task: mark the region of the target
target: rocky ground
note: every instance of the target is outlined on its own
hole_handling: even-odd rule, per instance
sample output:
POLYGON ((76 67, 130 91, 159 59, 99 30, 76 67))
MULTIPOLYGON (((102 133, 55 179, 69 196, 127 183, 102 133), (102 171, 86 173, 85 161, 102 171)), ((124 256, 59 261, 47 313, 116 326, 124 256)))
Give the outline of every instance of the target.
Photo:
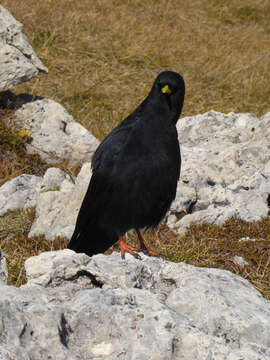
POLYGON ((138 260, 128 254, 125 261, 116 252, 109 256, 99 255, 90 258, 82 254, 76 254, 69 250, 47 252, 26 261, 26 268, 28 280, 27 284, 19 288, 7 286, 2 282, 0 286, 1 325, 0 340, 0 359, 101 359, 181 359, 266 360, 270 358, 270 303, 261 296, 249 282, 229 272, 216 269, 198 268, 182 263, 177 264, 142 255, 142 260, 138 260))

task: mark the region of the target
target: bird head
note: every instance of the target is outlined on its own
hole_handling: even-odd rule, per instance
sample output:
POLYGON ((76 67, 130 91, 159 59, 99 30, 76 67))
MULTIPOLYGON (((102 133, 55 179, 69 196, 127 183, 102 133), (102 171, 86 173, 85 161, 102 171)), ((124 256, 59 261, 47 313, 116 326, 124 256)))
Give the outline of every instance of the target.
POLYGON ((185 91, 185 84, 182 76, 175 72, 169 71, 164 71, 158 75, 154 83, 149 96, 154 101, 171 114, 170 119, 176 123, 180 116, 182 109, 184 101, 185 91))

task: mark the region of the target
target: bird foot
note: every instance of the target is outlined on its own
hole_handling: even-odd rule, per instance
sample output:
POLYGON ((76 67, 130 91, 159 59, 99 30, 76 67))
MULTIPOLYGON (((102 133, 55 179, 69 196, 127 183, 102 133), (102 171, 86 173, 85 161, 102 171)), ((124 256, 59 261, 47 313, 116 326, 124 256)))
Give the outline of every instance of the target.
POLYGON ((137 234, 139 242, 140 242, 140 247, 139 251, 141 251, 145 254, 151 256, 162 258, 165 258, 165 255, 156 253, 156 252, 149 250, 148 249, 145 244, 145 243, 140 231, 137 228, 136 230, 137 234))
POLYGON ((119 247, 121 251, 121 255, 122 259, 125 259, 125 253, 127 252, 134 256, 136 259, 140 260, 142 259, 140 255, 136 252, 140 250, 136 247, 128 246, 123 239, 120 239, 119 243, 119 247))
POLYGON ((142 260, 142 258, 138 253, 138 252, 142 252, 146 255, 165 259, 165 255, 164 254, 160 254, 156 252, 147 249, 147 248, 143 242, 144 241, 140 241, 141 248, 138 248, 127 245, 122 236, 119 235, 119 246, 121 253, 122 260, 123 259, 125 259, 125 253, 127 252, 134 256, 136 259, 141 260, 142 260))
POLYGON ((147 255, 160 258, 165 258, 165 255, 160 253, 155 252, 144 248, 142 248, 138 250, 141 251, 146 255, 147 255))

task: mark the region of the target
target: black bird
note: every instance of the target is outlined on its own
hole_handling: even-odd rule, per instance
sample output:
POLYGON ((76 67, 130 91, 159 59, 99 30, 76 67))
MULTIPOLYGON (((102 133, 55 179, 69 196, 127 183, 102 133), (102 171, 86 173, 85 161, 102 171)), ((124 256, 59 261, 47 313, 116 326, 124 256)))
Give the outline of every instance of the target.
POLYGON ((92 160, 92 177, 86 194, 79 212, 74 232, 68 246, 72 250, 85 253, 90 256, 98 253, 102 253, 119 240, 122 259, 127 251, 136 256, 136 248, 128 246, 123 239, 124 234, 131 229, 136 230, 140 244, 140 250, 152 255, 156 253, 147 250, 140 232, 142 228, 155 227, 163 219, 175 197, 177 184, 180 174, 181 158, 176 126, 183 106, 185 91, 185 84, 183 79, 177 72, 165 71, 158 75, 147 98, 121 123, 104 139, 97 149, 92 160))

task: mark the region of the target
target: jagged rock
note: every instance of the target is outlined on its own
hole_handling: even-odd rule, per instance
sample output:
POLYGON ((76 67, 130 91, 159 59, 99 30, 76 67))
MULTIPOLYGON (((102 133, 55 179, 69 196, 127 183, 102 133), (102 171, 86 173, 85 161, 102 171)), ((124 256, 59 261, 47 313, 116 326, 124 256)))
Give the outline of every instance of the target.
MULTIPOLYGON (((91 175, 90 163, 85 163, 82 168, 74 184, 70 178, 71 177, 66 177, 63 182, 59 183, 59 188, 56 186, 49 188, 47 185, 46 191, 41 191, 38 196, 37 200, 36 217, 29 234, 29 237, 40 234, 44 234, 46 238, 52 240, 57 236, 62 236, 70 238, 73 232, 78 212, 87 189, 91 175)), ((42 187, 44 183, 47 184, 48 174, 49 170, 51 175, 52 170, 48 169, 44 177, 42 187)))
POLYGON ((37 199, 43 194, 47 192, 54 192, 64 187, 65 182, 70 182, 70 176, 66 174, 61 170, 57 168, 49 168, 45 173, 43 178, 33 175, 23 174, 7 182, 0 187, 0 216, 4 215, 6 212, 21 209, 25 209, 35 207, 37 203, 37 199))
POLYGON ((0 284, 1 282, 5 284, 6 284, 8 279, 8 273, 6 259, 2 251, 0 249, 0 284))
POLYGON ((70 181, 70 176, 68 175, 63 171, 58 168, 49 168, 44 175, 40 188, 40 192, 43 193, 49 191, 53 191, 60 190, 61 183, 62 184, 65 180, 70 181))
POLYGON ((211 111, 201 115, 186 117, 180 120, 177 125, 182 155, 182 169, 176 197, 168 217, 168 226, 180 232, 184 231, 191 223, 198 223, 207 222, 220 224, 230 217, 235 216, 248 221, 258 220, 262 217, 269 215, 270 197, 270 153, 269 149, 270 129, 270 112, 260 118, 250 114, 236 114, 232 113, 226 114, 211 111), (184 212, 188 215, 178 219, 176 215, 184 212))
POLYGON ((99 255, 90 258, 83 254, 76 254, 70 250, 52 251, 27 260, 25 265, 28 279, 28 283, 20 288, 0 285, 0 327, 1 331, 0 354, 12 354, 13 358, 38 360, 47 359, 134 359, 150 360, 169 359, 196 360, 206 359, 225 360, 268 360, 270 356, 270 305, 249 282, 227 271, 215 269, 198 268, 182 263, 176 264, 149 257, 142 254, 142 262, 127 254, 124 262, 117 252, 109 256, 99 255))
POLYGON ((37 99, 23 104, 16 112, 16 122, 20 128, 30 130, 30 140, 26 145, 27 152, 31 154, 37 154, 45 161, 50 164, 56 164, 64 161, 68 165, 77 165, 90 160, 99 143, 97 139, 81 125, 74 120, 61 105, 50 99, 37 99))
POLYGON ((0 216, 4 215, 6 212, 20 209, 24 209, 36 206, 37 196, 40 190, 40 185, 42 182, 42 178, 34 175, 23 174, 7 182, 0 187, 0 216))
POLYGON ((0 217, 8 212, 14 210, 31 208, 36 206, 36 217, 28 237, 41 234, 44 234, 46 238, 52 240, 57 236, 63 236, 69 238, 73 232, 77 215, 88 186, 91 175, 91 168, 90 163, 85 163, 82 167, 75 181, 61 170, 57 168, 49 168, 45 173, 43 178, 37 176, 24 174, 17 177, 7 182, 0 187, 0 217))
POLYGON ((26 36, 22 33, 23 25, 14 19, 14 17, 5 8, 0 5, 0 92, 7 90, 18 84, 29 80, 36 76, 39 71, 47 73, 47 69, 37 57, 33 49, 28 42, 26 36))

